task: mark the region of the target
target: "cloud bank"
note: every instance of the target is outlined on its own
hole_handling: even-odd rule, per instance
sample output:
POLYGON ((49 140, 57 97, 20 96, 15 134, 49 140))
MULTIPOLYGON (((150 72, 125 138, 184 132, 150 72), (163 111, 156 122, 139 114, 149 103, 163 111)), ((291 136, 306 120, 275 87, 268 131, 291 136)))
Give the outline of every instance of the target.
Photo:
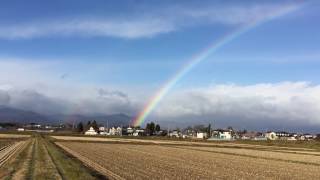
MULTIPOLYGON (((261 129, 265 130, 275 128, 280 129, 292 129, 301 130, 320 127, 320 85, 315 85, 305 82, 282 82, 276 83, 247 85, 223 84, 193 89, 176 90, 163 100, 151 115, 149 120, 155 120, 161 123, 186 125, 190 124, 213 123, 217 126, 222 127, 230 125, 238 128, 257 129, 261 129)), ((147 99, 144 97, 137 97, 131 92, 126 92, 113 89, 101 88, 92 89, 84 87, 72 92, 73 97, 60 94, 48 95, 35 89, 19 89, 13 88, 0 90, 0 105, 8 106, 26 110, 30 110, 45 114, 104 114, 125 113, 132 116, 136 115, 141 109, 147 99)))
POLYGON ((211 87, 192 90, 186 90, 182 92, 178 92, 173 94, 164 101, 156 111, 157 116, 167 119, 186 119, 187 117, 204 122, 216 122, 221 125, 234 125, 238 127, 244 127, 259 128, 263 127, 268 128, 274 127, 287 129, 293 127, 297 128, 307 126, 320 126, 320 86, 311 84, 306 82, 282 82, 271 84, 259 84, 243 86, 242 85, 228 84, 216 85, 211 87))
POLYGON ((95 37, 111 37, 131 39, 140 38, 147 38, 175 31, 187 27, 193 26, 217 24, 232 25, 237 25, 246 23, 269 16, 276 11, 283 8, 284 4, 268 4, 263 4, 229 5, 205 4, 201 7, 197 6, 192 7, 180 5, 167 6, 156 9, 148 7, 142 11, 143 13, 129 13, 124 17, 116 14, 112 14, 104 16, 95 16, 85 17, 77 15, 66 18, 58 18, 46 17, 46 19, 23 22, 13 24, 0 24, 0 39, 26 39, 56 36, 72 36, 95 37))

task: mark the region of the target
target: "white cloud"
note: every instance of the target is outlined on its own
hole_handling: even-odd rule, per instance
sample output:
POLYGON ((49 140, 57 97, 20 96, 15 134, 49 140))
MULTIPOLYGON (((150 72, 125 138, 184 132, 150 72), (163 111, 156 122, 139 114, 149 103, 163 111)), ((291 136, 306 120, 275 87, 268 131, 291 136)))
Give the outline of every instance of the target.
POLYGON ((178 30, 184 27, 202 24, 221 24, 236 25, 251 22, 258 19, 262 19, 271 16, 275 13, 282 10, 286 11, 287 5, 281 4, 254 4, 250 5, 234 5, 230 6, 212 5, 205 5, 201 7, 175 6, 143 11, 144 13, 138 14, 129 12, 125 17, 114 15, 107 17, 94 17, 88 18, 76 16, 72 18, 61 19, 49 18, 41 21, 25 22, 18 24, 4 24, 0 25, 0 38, 5 39, 22 39, 57 36, 81 36, 90 37, 94 36, 103 37, 134 38, 139 38, 152 37, 160 34, 167 33, 178 30))
POLYGON ((207 88, 202 88, 191 90, 187 90, 176 92, 167 97, 156 110, 155 117, 163 119, 181 119, 188 120, 188 118, 197 118, 201 123, 201 120, 215 120, 220 121, 220 124, 226 124, 238 126, 252 126, 259 127, 277 125, 279 127, 288 126, 311 126, 315 125, 320 126, 320 85, 315 85, 305 82, 282 82, 271 84, 259 84, 243 86, 244 85, 227 84, 217 85, 207 88))
MULTIPOLYGON (((320 127, 320 85, 315 85, 305 82, 283 82, 276 83, 247 85, 223 84, 213 86, 194 89, 177 90, 169 94, 154 111, 149 118, 158 122, 166 122, 175 123, 180 125, 206 123, 214 120, 216 124, 223 127, 230 125, 237 127, 250 129, 255 128, 259 129, 276 127, 285 129, 290 128, 320 127)), ((11 88, 6 90, 0 90, 0 105, 4 105, 47 114, 61 113, 66 114, 102 114, 125 113, 132 116, 136 115, 142 108, 148 98, 137 97, 136 93, 129 90, 124 91, 106 87, 91 87, 78 85, 74 87, 71 85, 67 87, 54 85, 47 82, 46 86, 51 90, 45 90, 36 86, 22 87, 11 86, 11 88)))

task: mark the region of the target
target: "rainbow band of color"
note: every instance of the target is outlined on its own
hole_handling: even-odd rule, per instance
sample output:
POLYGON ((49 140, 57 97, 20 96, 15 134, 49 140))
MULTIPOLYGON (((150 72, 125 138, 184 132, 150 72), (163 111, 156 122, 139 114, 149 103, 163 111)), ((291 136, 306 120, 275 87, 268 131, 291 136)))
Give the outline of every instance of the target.
POLYGON ((170 90, 175 86, 177 82, 193 68, 202 61, 206 59, 210 55, 215 52, 220 48, 242 34, 257 26, 270 20, 276 18, 293 11, 301 7, 301 3, 297 4, 293 4, 283 7, 275 12, 270 13, 270 15, 256 20, 248 24, 244 25, 232 32, 227 34, 200 52, 195 55, 181 68, 162 86, 148 102, 143 109, 133 121, 132 126, 141 126, 152 111, 159 103, 170 90))

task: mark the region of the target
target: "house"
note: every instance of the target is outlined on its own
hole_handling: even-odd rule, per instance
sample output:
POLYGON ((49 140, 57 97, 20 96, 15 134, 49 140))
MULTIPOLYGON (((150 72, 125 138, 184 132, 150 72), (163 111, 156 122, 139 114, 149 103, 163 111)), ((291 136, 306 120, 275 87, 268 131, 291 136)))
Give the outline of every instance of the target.
POLYGON ((180 132, 177 130, 175 130, 169 133, 170 138, 171 137, 175 137, 179 138, 180 136, 180 132))
POLYGON ((263 134, 258 132, 252 131, 251 132, 247 132, 240 135, 240 138, 243 140, 249 140, 254 139, 258 137, 263 137, 261 136, 265 137, 262 135, 263 134))
POLYGON ((126 130, 126 133, 129 135, 133 135, 134 131, 134 129, 129 126, 126 130))
POLYGON ((89 127, 91 128, 85 132, 85 135, 97 135, 98 134, 94 129, 93 127, 89 127))
POLYGON ((111 135, 106 131, 100 131, 99 134, 102 135, 111 135))
POLYGON ((281 138, 282 137, 290 137, 291 134, 287 132, 283 131, 279 131, 281 132, 275 132, 277 137, 281 138))
POLYGON ((145 130, 143 129, 136 129, 132 135, 135 136, 143 136, 145 132, 145 130))
POLYGON ((234 140, 233 136, 232 138, 232 132, 234 131, 230 130, 216 129, 218 130, 214 130, 212 134, 212 137, 207 140, 224 140, 228 141, 230 140, 234 140))
POLYGON ((276 140, 278 137, 275 132, 270 131, 265 133, 265 137, 269 140, 276 140))
POLYGON ((202 139, 207 138, 207 133, 203 132, 197 132, 196 136, 198 139, 202 139))
POLYGON ((17 131, 21 131, 19 132, 24 131, 26 130, 23 128, 18 128, 17 131))
POLYGON ((295 141, 297 140, 295 136, 292 135, 288 137, 284 140, 295 141))
POLYGON ((255 137, 251 140, 259 141, 263 141, 268 140, 266 137, 262 136, 259 136, 255 137))
POLYGON ((108 131, 107 130, 107 128, 106 128, 102 126, 103 127, 99 127, 99 131, 102 132, 108 131))
POLYGON ((122 128, 118 127, 117 128, 113 127, 109 130, 110 135, 116 135, 121 136, 122 134, 122 128))
POLYGON ((302 140, 311 140, 315 137, 313 135, 309 134, 302 134, 304 135, 300 135, 299 139, 302 140))

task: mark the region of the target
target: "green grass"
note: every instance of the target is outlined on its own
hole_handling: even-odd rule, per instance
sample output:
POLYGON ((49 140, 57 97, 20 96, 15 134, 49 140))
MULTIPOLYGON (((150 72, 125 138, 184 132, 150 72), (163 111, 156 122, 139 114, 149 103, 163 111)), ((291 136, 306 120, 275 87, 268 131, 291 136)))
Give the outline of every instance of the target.
POLYGON ((75 158, 70 155, 57 146, 51 141, 46 137, 45 140, 46 146, 51 157, 59 172, 63 178, 64 179, 83 179, 87 180, 94 179, 104 179, 104 177, 100 175, 96 172, 82 165, 82 162, 75 158))

